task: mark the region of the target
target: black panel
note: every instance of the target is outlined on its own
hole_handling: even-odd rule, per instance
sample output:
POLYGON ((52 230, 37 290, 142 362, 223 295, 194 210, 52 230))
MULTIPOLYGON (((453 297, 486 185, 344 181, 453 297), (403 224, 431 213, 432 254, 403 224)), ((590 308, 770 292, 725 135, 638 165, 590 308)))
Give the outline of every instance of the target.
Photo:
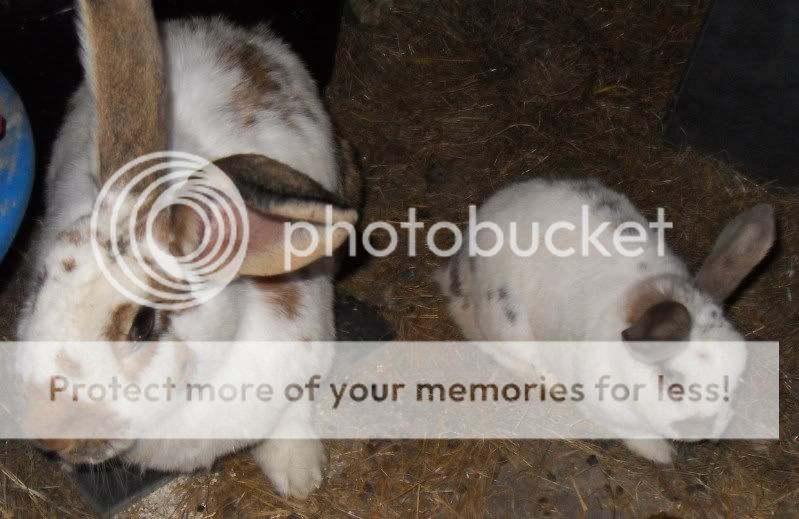
POLYGON ((666 130, 666 139, 672 143, 689 145, 741 165, 746 172, 767 180, 776 179, 789 186, 799 184, 799 54, 799 3, 792 0, 755 1, 747 0, 714 1, 685 72, 666 130))
POLYGON ((75 468, 70 474, 80 492, 98 514, 102 517, 110 517, 119 512, 123 511, 139 499, 144 497, 170 480, 173 476, 169 474, 156 471, 149 471, 143 472, 138 468, 126 466, 117 460, 96 466, 84 466, 75 468))

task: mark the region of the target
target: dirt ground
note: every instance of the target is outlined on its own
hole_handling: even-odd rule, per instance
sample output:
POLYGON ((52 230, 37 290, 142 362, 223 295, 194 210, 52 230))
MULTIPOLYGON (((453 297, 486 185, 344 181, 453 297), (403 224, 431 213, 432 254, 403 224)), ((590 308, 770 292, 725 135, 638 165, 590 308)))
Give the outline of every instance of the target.
MULTIPOLYGON (((664 145, 661 137, 666 112, 707 5, 693 0, 612 1, 608 0, 448 0, 444 2, 396 0, 392 8, 364 25, 348 21, 343 29, 335 75, 326 97, 340 127, 360 153, 368 181, 364 221, 403 221, 408 207, 416 207, 419 220, 465 222, 468 204, 477 204, 508 182, 540 176, 594 177, 629 195, 648 217, 663 206, 674 223, 670 244, 695 268, 725 222, 740 210, 765 200, 776 206, 781 241, 771 258, 730 307, 730 314, 747 338, 781 341, 781 441, 680 444, 676 461, 665 468, 633 456, 616 442, 539 441, 374 441, 329 443, 329 470, 322 487, 303 503, 277 497, 246 453, 222 461, 215 470, 176 481, 166 511, 135 507, 123 517, 233 518, 388 517, 584 517, 589 518, 796 517, 799 506, 799 350, 799 312, 794 298, 799 296, 799 192, 760 183, 740 174, 734 167, 690 150, 677 150, 664 145)), ((360 262, 341 282, 341 288, 374 305, 394 326, 401 340, 453 339, 459 336, 429 275, 441 261, 426 252, 413 259, 399 254, 360 262)), ((5 517, 82 517, 91 515, 56 470, 21 443, 0 443, 0 516, 5 517)), ((13 317, 18 289, 12 283, 0 303, 5 316, 13 317)))

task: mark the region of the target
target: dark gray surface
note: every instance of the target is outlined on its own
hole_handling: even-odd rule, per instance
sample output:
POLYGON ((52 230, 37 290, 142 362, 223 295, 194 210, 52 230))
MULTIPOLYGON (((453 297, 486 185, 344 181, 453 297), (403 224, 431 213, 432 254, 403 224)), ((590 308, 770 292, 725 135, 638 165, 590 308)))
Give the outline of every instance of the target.
POLYGON ((750 0, 717 0, 711 7, 686 69, 669 118, 665 136, 667 141, 700 149, 741 166, 744 172, 769 180, 777 180, 786 185, 799 185, 799 3, 794 0, 775 0, 764 2, 754 2, 750 0))
POLYGON ((118 461, 112 461, 96 466, 86 466, 78 467, 68 473, 85 499, 101 517, 109 517, 124 510, 132 504, 166 483, 174 476, 170 474, 156 471, 143 471, 135 467, 128 467, 118 461))

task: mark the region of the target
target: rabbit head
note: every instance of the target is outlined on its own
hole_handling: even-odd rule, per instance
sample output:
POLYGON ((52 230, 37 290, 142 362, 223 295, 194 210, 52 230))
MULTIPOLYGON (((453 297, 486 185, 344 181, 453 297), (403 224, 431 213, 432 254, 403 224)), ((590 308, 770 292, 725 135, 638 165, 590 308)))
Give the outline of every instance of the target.
MULTIPOLYGON (((626 311, 629 327, 621 333, 634 364, 651 366, 654 373, 662 375, 664 385, 697 383, 704 387, 714 383, 722 391, 723 375, 727 375, 727 391, 734 392, 744 368, 747 356, 743 338, 725 317, 720 306, 763 259, 775 240, 774 214, 770 206, 761 204, 737 216, 723 229, 714 246, 693 280, 674 275, 664 275, 647 279, 636 286, 629 295, 626 311)), ((705 399, 695 402, 667 399, 657 406, 643 406, 637 411, 660 431, 668 431, 675 437, 698 438, 702 436, 716 436, 725 430, 732 415, 729 399, 721 397, 717 399, 705 399)))

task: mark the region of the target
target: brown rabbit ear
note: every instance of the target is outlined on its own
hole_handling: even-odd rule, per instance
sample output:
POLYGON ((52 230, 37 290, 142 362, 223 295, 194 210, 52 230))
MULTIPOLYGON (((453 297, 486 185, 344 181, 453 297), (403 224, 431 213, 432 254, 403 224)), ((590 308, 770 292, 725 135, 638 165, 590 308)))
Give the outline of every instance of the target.
POLYGON ((718 301, 723 301, 734 291, 748 274, 762 261, 775 241, 775 222, 773 208, 767 204, 760 204, 740 214, 727 224, 717 239, 711 252, 699 270, 695 278, 697 286, 718 301))
POLYGON ((107 181, 117 170, 128 162, 145 154, 167 148, 162 51, 156 23, 150 1, 138 0, 80 0, 80 30, 87 78, 96 101, 97 113, 96 127, 99 162, 99 174, 101 182, 107 181))
MULTIPOLYGON (((249 228, 248 244, 244 261, 239 271, 239 275, 262 276, 278 275, 304 267, 340 246, 350 234, 345 224, 355 224, 359 214, 336 194, 330 192, 311 178, 282 163, 261 155, 242 154, 223 158, 213 163, 229 176, 239 191, 246 205, 249 228), (319 239, 315 243, 309 230, 296 229, 287 236, 286 223, 305 222, 312 224, 319 239), (336 225, 328 236, 326 229, 328 208, 330 213, 330 223, 336 225), (292 251, 300 250, 305 254, 292 255, 292 251), (288 254, 289 265, 285 265, 288 254)), ((190 210, 179 209, 173 228, 182 230, 184 236, 178 236, 183 252, 192 251, 203 237, 202 223, 190 210)), ((218 236, 218 229, 231 229, 231 225, 220 225, 212 221, 211 240, 229 240, 228 236, 218 236)))
POLYGON ((626 345, 633 357, 640 361, 648 363, 656 363, 661 362, 674 356, 685 348, 686 344, 682 342, 662 342, 666 341, 684 341, 688 340, 692 326, 692 318, 686 307, 680 303, 673 301, 665 301, 654 305, 644 312, 642 316, 627 329, 622 332, 622 339, 631 343, 626 345))

